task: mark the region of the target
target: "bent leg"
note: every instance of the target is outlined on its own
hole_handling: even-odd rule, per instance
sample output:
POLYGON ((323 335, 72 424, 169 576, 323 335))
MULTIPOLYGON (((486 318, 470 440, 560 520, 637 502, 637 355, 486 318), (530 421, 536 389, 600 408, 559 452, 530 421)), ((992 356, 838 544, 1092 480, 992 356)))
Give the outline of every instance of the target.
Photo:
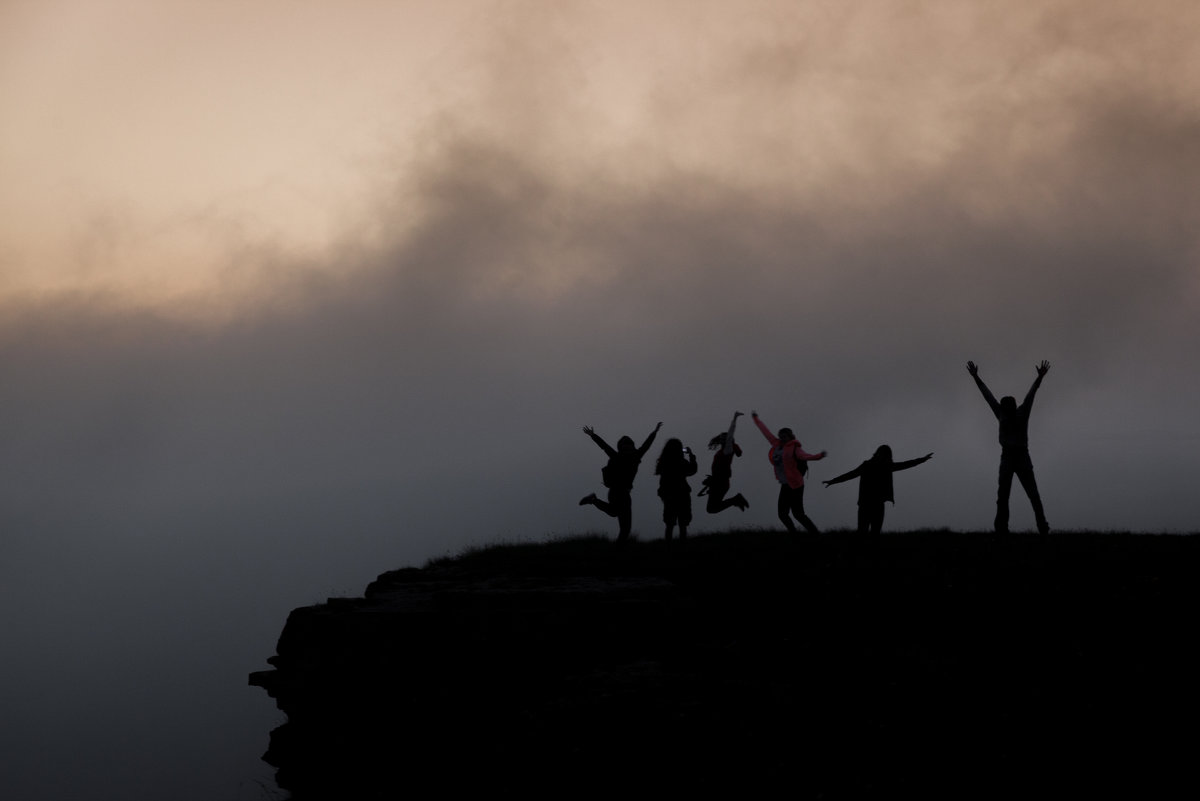
POLYGON ((716 514, 729 508, 737 505, 736 499, 729 499, 725 497, 731 487, 727 484, 722 485, 712 484, 709 488, 706 505, 706 511, 711 514, 716 514))
POLYGON ((803 503, 804 489, 803 485, 792 490, 791 495, 791 512, 809 533, 816 534, 820 532, 813 522, 808 517, 805 512, 803 503))

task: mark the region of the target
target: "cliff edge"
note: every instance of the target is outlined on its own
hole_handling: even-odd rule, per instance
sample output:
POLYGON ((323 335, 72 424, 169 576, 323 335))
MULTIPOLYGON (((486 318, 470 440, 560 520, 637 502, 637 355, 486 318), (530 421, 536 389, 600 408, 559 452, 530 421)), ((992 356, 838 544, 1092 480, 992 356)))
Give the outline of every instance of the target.
POLYGON ((1194 619, 1200 598, 1200 537, 1109 534, 1033 536, 919 532, 887 535, 870 548, 843 534, 793 539, 775 532, 740 532, 618 547, 600 538, 493 547, 382 575, 358 599, 337 599, 291 612, 268 669, 249 676, 275 699, 288 721, 272 733, 265 760, 277 768, 277 782, 295 799, 396 797, 418 788, 576 795, 605 790, 646 795, 719 786, 806 796, 1046 794, 1126 787, 1142 794, 1186 776, 1195 752, 1199 665, 1194 619))

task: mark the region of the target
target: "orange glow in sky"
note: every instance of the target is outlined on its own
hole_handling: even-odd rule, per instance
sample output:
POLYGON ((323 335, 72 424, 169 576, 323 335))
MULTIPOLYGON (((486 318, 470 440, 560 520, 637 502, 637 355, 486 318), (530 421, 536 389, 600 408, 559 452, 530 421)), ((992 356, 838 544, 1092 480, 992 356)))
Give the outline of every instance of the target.
POLYGON ((65 292, 96 292, 156 305, 259 294, 287 264, 338 272, 329 249, 386 227, 391 237, 424 215, 427 202, 411 184, 451 131, 477 134, 522 152, 562 182, 646 185, 662 175, 695 174, 750 193, 823 208, 841 204, 859 213, 891 203, 930 177, 951 175, 964 207, 979 215, 1053 214, 1065 201, 1029 182, 1078 133, 1076 107, 1115 87, 1138 84, 1165 113, 1200 96, 1200 61, 1189 32, 1200 27, 1200 10, 1190 2, 1121 3, 726 2, 428 2, 247 0, 233 4, 190 0, 19 0, 0 6, 0 293, 7 300, 65 292), (408 191, 412 203, 380 212, 380 197, 408 191))

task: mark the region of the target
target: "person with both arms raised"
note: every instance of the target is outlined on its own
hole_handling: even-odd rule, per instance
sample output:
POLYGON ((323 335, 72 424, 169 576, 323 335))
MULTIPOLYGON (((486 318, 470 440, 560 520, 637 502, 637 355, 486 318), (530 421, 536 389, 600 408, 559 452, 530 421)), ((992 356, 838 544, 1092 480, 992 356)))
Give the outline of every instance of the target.
POLYGON ((594 492, 580 499, 579 505, 593 505, 611 517, 617 517, 619 526, 618 542, 628 541, 631 530, 632 505, 631 492, 638 468, 642 459, 648 451, 663 423, 659 422, 641 446, 637 448, 630 436, 621 436, 615 450, 588 426, 583 426, 583 431, 610 457, 602 472, 603 483, 609 489, 607 502, 599 499, 594 492))
POLYGON ((967 369, 999 422, 999 439, 1002 449, 998 481, 997 508, 993 529, 998 533, 1008 533, 1009 501, 1013 475, 1017 476, 1031 503, 1039 533, 1048 534, 1050 529, 1046 519, 1028 448, 1028 424, 1034 397, 1051 364, 1044 360, 1035 368, 1037 376, 1022 403, 1018 406, 1013 396, 1005 396, 998 402, 978 374, 978 366, 972 361, 968 361, 967 369))

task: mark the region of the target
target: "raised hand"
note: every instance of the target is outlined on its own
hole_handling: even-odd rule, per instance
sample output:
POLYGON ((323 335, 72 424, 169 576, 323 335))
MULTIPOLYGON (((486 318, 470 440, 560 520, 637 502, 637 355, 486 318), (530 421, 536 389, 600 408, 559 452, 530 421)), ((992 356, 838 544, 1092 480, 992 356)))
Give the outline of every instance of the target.
POLYGON ((978 366, 972 361, 967 361, 967 369, 969 373, 973 377, 977 375, 978 370, 978 366))
POLYGON ((1041 377, 1045 375, 1048 371, 1050 367, 1050 363, 1044 359, 1036 368, 1038 376, 1041 377))
POLYGON ((589 436, 592 436, 594 433, 594 429, 590 426, 584 425, 582 431, 589 436))

